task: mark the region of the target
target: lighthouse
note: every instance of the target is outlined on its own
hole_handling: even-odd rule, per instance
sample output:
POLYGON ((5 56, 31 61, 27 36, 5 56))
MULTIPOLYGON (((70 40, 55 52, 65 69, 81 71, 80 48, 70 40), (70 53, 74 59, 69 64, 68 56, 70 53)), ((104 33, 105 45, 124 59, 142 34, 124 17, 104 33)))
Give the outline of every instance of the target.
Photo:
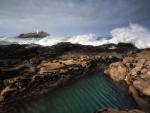
POLYGON ((37 28, 36 32, 38 35, 39 32, 37 28))

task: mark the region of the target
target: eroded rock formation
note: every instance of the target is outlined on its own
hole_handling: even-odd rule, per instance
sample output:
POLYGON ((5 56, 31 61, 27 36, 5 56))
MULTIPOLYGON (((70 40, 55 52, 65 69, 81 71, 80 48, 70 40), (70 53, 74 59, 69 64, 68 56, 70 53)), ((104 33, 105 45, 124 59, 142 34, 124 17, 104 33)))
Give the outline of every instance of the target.
POLYGON ((131 93, 133 97, 139 106, 141 110, 142 109, 146 111, 150 111, 150 52, 147 48, 147 50, 142 50, 138 53, 137 53, 130 55, 126 55, 123 59, 123 60, 110 64, 108 68, 105 71, 105 73, 109 75, 111 79, 112 78, 115 81, 125 80, 129 86, 129 90, 131 93))
POLYGON ((150 50, 139 50, 130 44, 125 44, 121 43, 117 45, 113 44, 104 45, 95 47, 91 46, 85 46, 77 44, 65 43, 60 43, 53 46, 48 47, 44 47, 37 45, 16 45, 0 46, 0 107, 0 113, 13 113, 13 104, 20 100, 27 99, 31 99, 32 97, 41 95, 49 91, 66 84, 72 81, 80 78, 87 75, 89 73, 96 70, 103 71, 107 74, 115 81, 120 81, 125 80, 129 87, 130 92, 139 106, 143 110, 148 111, 149 107, 149 100, 150 95, 149 82, 150 78, 149 74, 150 74, 149 70, 150 66, 149 56, 150 50))

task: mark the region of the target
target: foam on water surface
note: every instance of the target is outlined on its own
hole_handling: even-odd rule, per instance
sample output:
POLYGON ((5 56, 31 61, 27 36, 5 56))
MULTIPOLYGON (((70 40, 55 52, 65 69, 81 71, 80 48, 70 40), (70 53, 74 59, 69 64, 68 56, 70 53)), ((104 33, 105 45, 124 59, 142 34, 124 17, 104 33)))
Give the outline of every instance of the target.
POLYGON ((136 24, 131 24, 127 27, 116 28, 111 31, 111 38, 108 39, 108 38, 99 37, 94 34, 80 35, 78 35, 66 38, 67 37, 52 37, 54 36, 49 37, 41 38, 43 39, 29 38, 24 39, 22 38, 10 38, 6 37, 0 38, 0 43, 1 45, 5 42, 3 41, 8 42, 4 44, 7 44, 17 43, 20 44, 38 44, 44 46, 49 46, 54 45, 60 42, 67 42, 76 43, 84 45, 89 45, 98 46, 100 45, 112 43, 117 44, 121 42, 126 43, 131 43, 135 45, 136 47, 141 48, 146 48, 150 47, 150 32, 149 30, 145 28, 140 25, 136 24))

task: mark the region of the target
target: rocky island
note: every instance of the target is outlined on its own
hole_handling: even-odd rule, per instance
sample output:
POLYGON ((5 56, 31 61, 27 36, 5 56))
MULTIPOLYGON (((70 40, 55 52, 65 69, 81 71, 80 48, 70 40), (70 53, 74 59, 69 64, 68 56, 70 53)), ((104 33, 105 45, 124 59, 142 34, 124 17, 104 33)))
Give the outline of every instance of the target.
POLYGON ((43 38, 49 36, 51 36, 47 33, 42 31, 40 32, 33 32, 29 33, 21 34, 18 36, 16 37, 19 38, 43 38))
POLYGON ((124 43, 114 44, 110 44, 99 46, 86 46, 77 44, 65 43, 59 43, 56 45, 44 47, 39 45, 16 45, 18 44, 0 46, 0 113, 15 113, 15 104, 19 101, 27 100, 31 100, 35 97, 39 97, 44 94, 57 88, 68 84, 73 81, 76 81, 90 73, 97 71, 101 71, 115 83, 123 87, 127 87, 126 92, 129 92, 135 101, 135 105, 128 110, 124 110, 120 111, 115 109, 101 109, 95 112, 98 113, 136 113, 150 113, 150 53, 150 49, 139 49, 131 44, 124 43))

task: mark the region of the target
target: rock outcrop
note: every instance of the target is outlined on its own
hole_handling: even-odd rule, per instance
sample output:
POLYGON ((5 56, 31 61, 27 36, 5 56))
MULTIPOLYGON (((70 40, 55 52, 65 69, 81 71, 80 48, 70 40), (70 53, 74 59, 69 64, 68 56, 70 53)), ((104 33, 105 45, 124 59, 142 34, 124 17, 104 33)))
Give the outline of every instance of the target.
POLYGON ((55 88, 59 87, 84 76, 93 71, 99 69, 103 70, 107 65, 111 63, 119 60, 122 53, 123 53, 130 48, 124 46, 124 52, 117 47, 119 45, 111 45, 116 46, 115 50, 110 49, 110 46, 107 47, 106 45, 97 47, 89 46, 84 46, 76 44, 64 43, 60 43, 50 47, 44 47, 37 45, 10 45, 0 46, 0 103, 0 112, 6 113, 4 111, 13 113, 13 103, 17 102, 18 100, 29 99, 35 96, 44 94, 48 91, 52 90, 55 88), (118 51, 117 54, 114 50, 118 51))
MULTIPOLYGON (((139 106, 138 107, 146 112, 150 111, 149 110, 150 98, 150 63, 149 59, 150 55, 150 50, 139 50, 131 44, 127 44, 121 43, 117 45, 113 44, 104 45, 95 47, 91 46, 85 46, 77 44, 65 43, 60 43, 53 46, 48 47, 44 47, 37 45, 10 45, 0 46, 0 108, 0 113, 13 113, 13 104, 19 100, 28 99, 29 101, 32 97, 37 96, 44 94, 49 91, 73 81, 87 75, 89 73, 96 70, 103 71, 113 80, 118 82, 123 80, 127 82, 131 94, 139 106)), ((117 111, 113 113, 120 112, 131 112, 137 110, 121 111, 117 111)))
POLYGON ((39 33, 34 32, 32 33, 20 34, 20 35, 16 37, 18 38, 43 38, 49 36, 49 34, 45 32, 37 32, 39 33))
POLYGON ((118 81, 125 80, 129 86, 129 89, 133 97, 141 109, 142 109, 146 111, 150 111, 150 51, 148 50, 141 50, 140 52, 135 54, 129 55, 124 56, 123 60, 110 64, 108 68, 105 71, 105 73, 109 75, 114 81, 118 81))

